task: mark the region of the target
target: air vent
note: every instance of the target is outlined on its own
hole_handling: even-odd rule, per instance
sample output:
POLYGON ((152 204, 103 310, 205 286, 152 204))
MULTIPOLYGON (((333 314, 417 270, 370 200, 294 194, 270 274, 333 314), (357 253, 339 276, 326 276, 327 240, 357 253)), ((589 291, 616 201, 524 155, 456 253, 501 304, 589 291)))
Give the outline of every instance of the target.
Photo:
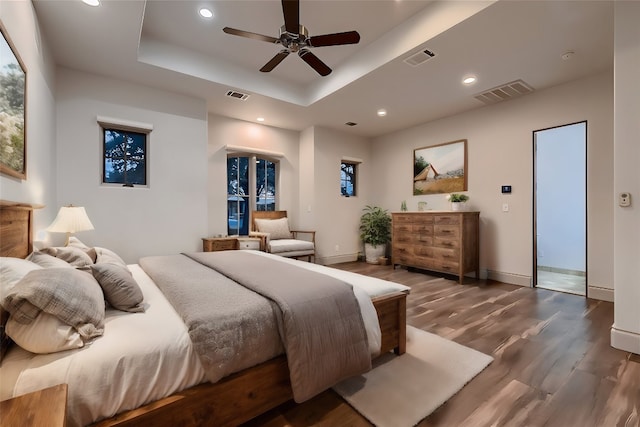
POLYGON ((357 123, 353 122, 346 122, 345 125, 352 127, 357 125, 357 123))
POLYGON ((426 49, 412 55, 404 60, 404 62, 412 66, 416 66, 421 64, 434 57, 436 55, 431 51, 426 49))
POLYGON ((499 86, 474 96, 475 98, 484 103, 490 105, 499 102, 512 99, 524 95, 533 91, 534 89, 522 80, 518 80, 499 86))
POLYGON ((246 100, 247 100, 249 96, 250 95, 231 90, 230 90, 226 93, 226 97, 227 96, 241 100, 245 101, 246 100))

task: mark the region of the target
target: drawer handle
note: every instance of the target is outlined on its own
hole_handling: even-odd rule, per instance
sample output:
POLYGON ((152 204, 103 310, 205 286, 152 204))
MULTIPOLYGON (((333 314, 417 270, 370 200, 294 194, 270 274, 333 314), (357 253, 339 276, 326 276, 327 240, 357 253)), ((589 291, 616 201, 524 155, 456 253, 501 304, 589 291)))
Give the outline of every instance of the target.
POLYGON ((441 230, 442 233, 450 233, 453 231, 449 230, 441 230))
POLYGON ((443 242, 441 243, 445 246, 453 246, 453 243, 451 242, 443 242))

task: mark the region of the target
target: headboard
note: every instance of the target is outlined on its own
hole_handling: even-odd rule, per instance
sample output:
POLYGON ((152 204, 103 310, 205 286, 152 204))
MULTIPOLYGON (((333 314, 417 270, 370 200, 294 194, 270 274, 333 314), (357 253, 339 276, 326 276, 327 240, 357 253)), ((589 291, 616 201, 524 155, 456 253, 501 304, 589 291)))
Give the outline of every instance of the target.
MULTIPOLYGON (((12 257, 25 258, 32 252, 33 246, 33 210, 44 206, 0 200, 0 256, 5 257, 12 257)), ((6 336, 4 328, 8 319, 8 313, 0 306, 0 361, 11 344, 11 340, 6 336)))
POLYGON ((44 207, 41 205, 37 205, 0 200, 0 256, 24 258, 32 252, 33 248, 33 210, 44 207))

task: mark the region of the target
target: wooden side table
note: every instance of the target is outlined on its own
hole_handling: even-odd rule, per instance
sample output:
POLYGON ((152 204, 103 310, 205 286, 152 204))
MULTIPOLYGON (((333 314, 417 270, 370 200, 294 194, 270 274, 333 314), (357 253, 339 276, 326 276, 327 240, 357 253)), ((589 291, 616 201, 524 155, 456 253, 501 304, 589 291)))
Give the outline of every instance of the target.
POLYGON ((62 427, 66 426, 67 397, 68 389, 67 383, 58 385, 16 397, 0 402, 0 412, 3 426, 22 427, 62 427))
POLYGON ((242 250, 261 250, 261 239, 256 237, 250 237, 242 236, 237 238, 238 242, 238 248, 242 250))
POLYGON ((206 252, 218 251, 229 250, 234 250, 239 249, 238 245, 238 241, 237 237, 214 237, 210 238, 202 238, 203 244, 203 251, 206 252))

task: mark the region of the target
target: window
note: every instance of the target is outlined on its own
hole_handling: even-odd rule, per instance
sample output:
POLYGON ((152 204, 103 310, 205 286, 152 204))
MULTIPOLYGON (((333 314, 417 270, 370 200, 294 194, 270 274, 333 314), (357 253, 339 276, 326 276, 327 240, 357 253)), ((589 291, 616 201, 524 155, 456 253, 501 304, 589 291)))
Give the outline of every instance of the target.
POLYGON ((228 156, 227 161, 227 178, 228 194, 227 198, 228 214, 228 235, 248 235, 249 229, 249 215, 252 210, 274 211, 276 206, 276 167, 277 163, 264 158, 259 158, 255 156, 228 156))
POLYGON ((102 184, 112 184, 121 185, 127 187, 133 187, 134 185, 147 186, 148 182, 148 139, 153 126, 148 124, 125 121, 98 116, 98 123, 101 129, 102 157, 102 184))
POLYGON ((356 196, 356 187, 357 167, 357 163, 348 161, 342 161, 340 171, 340 181, 341 195, 347 197, 356 196))

